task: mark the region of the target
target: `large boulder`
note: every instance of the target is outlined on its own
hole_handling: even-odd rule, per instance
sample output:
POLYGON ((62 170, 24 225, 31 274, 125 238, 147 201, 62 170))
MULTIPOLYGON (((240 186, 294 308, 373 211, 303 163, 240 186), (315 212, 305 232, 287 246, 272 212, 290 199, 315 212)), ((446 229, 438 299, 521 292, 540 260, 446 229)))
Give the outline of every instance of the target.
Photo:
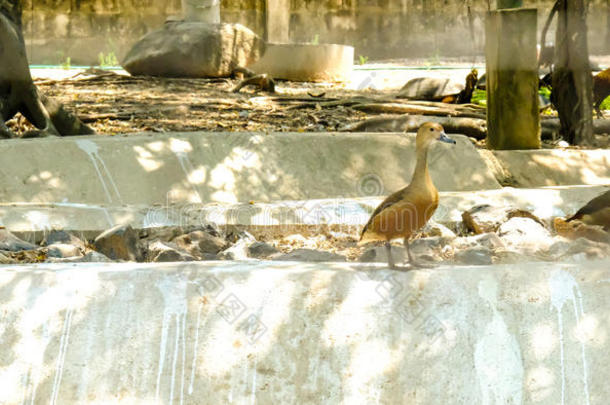
POLYGON ((200 22, 167 22, 164 27, 148 34, 137 42, 127 54, 122 66, 132 75, 146 75, 172 77, 225 77, 231 74, 235 66, 245 67, 258 60, 264 51, 265 45, 264 41, 251 30, 241 24, 211 24, 200 22))

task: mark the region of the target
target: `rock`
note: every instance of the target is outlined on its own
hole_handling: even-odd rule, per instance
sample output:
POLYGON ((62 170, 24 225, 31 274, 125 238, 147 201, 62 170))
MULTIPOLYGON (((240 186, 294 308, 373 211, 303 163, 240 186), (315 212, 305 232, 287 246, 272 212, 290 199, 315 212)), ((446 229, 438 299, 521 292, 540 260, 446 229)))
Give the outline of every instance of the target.
POLYGON ((462 219, 466 229, 477 234, 495 232, 500 225, 507 220, 507 211, 501 207, 496 207, 486 204, 482 205, 476 206, 462 214, 462 219))
POLYGON ((192 261, 197 260, 193 256, 185 252, 179 250, 178 246, 170 242, 155 241, 149 246, 149 250, 147 255, 150 261, 155 262, 177 262, 192 261))
POLYGON ((80 247, 75 245, 57 242, 47 246, 47 256, 49 257, 62 258, 73 257, 77 257, 84 256, 80 247))
POLYGON ((346 261, 346 257, 335 253, 310 249, 297 249, 289 253, 283 254, 276 254, 270 259, 278 261, 292 261, 315 262, 342 262, 346 261))
POLYGON ((515 217, 502 224, 498 230, 498 235, 507 247, 528 252, 534 252, 540 249, 546 249, 554 242, 548 230, 544 228, 541 224, 530 218, 515 217))
POLYGON ((529 212, 512 206, 494 206, 487 204, 483 204, 472 208, 462 214, 463 226, 469 231, 478 234, 496 232, 502 224, 513 218, 528 218, 537 222, 542 226, 544 226, 541 220, 529 212))
POLYGON ((549 248, 547 253, 551 260, 564 260, 568 259, 572 261, 579 261, 587 259, 598 259, 610 256, 610 248, 607 244, 593 241, 583 237, 573 241, 559 240, 552 244, 549 248))
POLYGON ((260 58, 264 52, 265 46, 264 41, 251 30, 240 24, 211 24, 200 22, 173 22, 165 24, 161 29, 149 33, 137 42, 127 54, 122 65, 131 75, 146 75, 172 77, 227 77, 231 75, 235 66, 246 67, 260 58))
POLYGON ((83 256, 62 258, 50 258, 47 262, 56 263, 79 263, 100 262, 115 262, 101 253, 95 251, 91 251, 83 256))
POLYGON ((64 244, 76 246, 84 251, 85 247, 85 244, 82 240, 71 233, 61 230, 53 230, 48 234, 47 234, 44 240, 41 244, 44 246, 47 246, 55 244, 64 244))
POLYGON ((298 247, 305 246, 307 243, 307 238, 300 234, 293 234, 283 237, 280 243, 292 246, 300 246, 298 247))
POLYGON ((280 252, 275 248, 275 247, 268 243, 264 242, 256 241, 248 246, 248 256, 256 258, 264 258, 280 252))
POLYGON ((0 253, 0 264, 12 264, 16 263, 16 261, 8 257, 2 253, 0 253))
POLYGON ((218 258, 224 260, 245 260, 249 258, 248 251, 248 247, 251 243, 251 239, 249 238, 238 240, 235 244, 218 254, 218 258))
POLYGON ((485 247, 493 251, 494 250, 505 247, 504 243, 499 237, 496 233, 490 233, 492 232, 478 235, 463 237, 459 237, 453 240, 452 244, 455 249, 464 249, 474 247, 485 247))
MULTIPOLYGON (((359 261, 367 263, 376 262, 387 263, 388 261, 386 247, 384 246, 375 246, 377 247, 372 247, 364 251, 364 253, 360 256, 359 261)), ((407 261, 407 256, 406 249, 402 246, 396 246, 392 245, 392 256, 395 263, 401 263, 407 261)))
POLYGON ((206 255, 215 255, 227 248, 228 244, 225 239, 213 235, 205 231, 197 230, 184 235, 182 235, 174 239, 173 242, 181 249, 193 256, 200 258, 204 257, 206 255))
POLYGON ((445 238, 455 238, 456 234, 451 230, 445 226, 432 220, 430 220, 426 225, 423 230, 423 234, 430 237, 433 236, 439 236, 445 238))
POLYGON ((138 233, 129 225, 118 225, 100 234, 95 240, 93 244, 96 251, 103 254, 109 258, 114 260, 137 261, 142 260, 142 250, 140 246, 138 233))
POLYGON ((10 251, 14 252, 16 251, 29 250, 33 250, 38 248, 38 246, 22 240, 11 233, 11 232, 4 228, 0 228, 0 250, 10 251))
POLYGON ((143 229, 140 233, 140 238, 145 239, 150 241, 154 241, 159 240, 165 242, 170 242, 175 238, 185 233, 184 229, 179 226, 166 226, 164 227, 153 228, 143 229))
POLYGON ((490 248, 479 246, 481 247, 472 247, 465 250, 457 251, 454 257, 456 261, 463 264, 474 265, 487 265, 492 264, 492 252, 490 248))

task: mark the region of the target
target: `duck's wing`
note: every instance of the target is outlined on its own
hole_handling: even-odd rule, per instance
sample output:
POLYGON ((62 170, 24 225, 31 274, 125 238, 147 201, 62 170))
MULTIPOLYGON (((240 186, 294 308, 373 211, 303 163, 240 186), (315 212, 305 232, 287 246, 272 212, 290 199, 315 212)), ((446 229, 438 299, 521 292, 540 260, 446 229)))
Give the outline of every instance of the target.
POLYGON ((575 219, 581 219, 585 215, 590 215, 605 209, 610 208, 610 190, 596 197, 590 201, 586 205, 581 208, 571 217, 567 219, 567 222, 571 221, 575 219))
POLYGON ((408 187, 406 187, 394 193, 389 196, 375 209, 361 233, 360 238, 361 239, 368 229, 373 222, 375 217, 385 209, 390 207, 402 201, 404 197, 408 190, 408 187))

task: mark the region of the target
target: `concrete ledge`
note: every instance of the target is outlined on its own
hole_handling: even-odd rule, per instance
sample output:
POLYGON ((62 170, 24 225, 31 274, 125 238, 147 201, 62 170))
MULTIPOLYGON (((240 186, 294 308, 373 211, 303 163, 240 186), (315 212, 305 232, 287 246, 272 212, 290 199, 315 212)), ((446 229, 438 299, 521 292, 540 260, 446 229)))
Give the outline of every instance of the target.
MULTIPOLYGON (((178 204, 182 203, 299 200, 322 198, 346 198, 383 195, 389 190, 397 190, 409 182, 414 166, 414 135, 390 134, 278 133, 274 134, 234 133, 178 133, 169 135, 155 134, 131 135, 127 137, 89 137, 25 140, 7 140, 0 143, 0 155, 4 157, 0 172, 0 202, 58 202, 117 205, 130 204, 178 204)), ((498 184, 469 140, 462 136, 455 136, 458 143, 454 148, 439 142, 430 153, 431 172, 439 190, 454 191, 500 188, 498 184)))
POLYGON ((494 155, 503 168, 508 172, 518 187, 532 188, 537 187, 565 185, 610 185, 610 150, 528 150, 526 151, 493 151, 494 155))
MULTIPOLYGON (((349 233, 358 233, 376 206, 382 201, 383 197, 349 199, 327 199, 300 201, 280 201, 269 203, 237 204, 194 204, 163 206, 122 206, 84 205, 64 203, 48 204, 0 204, 0 224, 30 242, 40 242, 49 230, 62 229, 80 232, 87 238, 95 237, 102 231, 118 224, 129 224, 138 229, 169 226, 188 226, 214 223, 221 227, 235 225, 254 231, 264 230, 285 235, 296 233, 310 234, 329 226, 331 230, 349 233)), ((588 201, 608 190, 610 186, 573 186, 538 189, 518 189, 510 188, 473 192, 441 192, 439 206, 432 219, 437 222, 449 225, 461 222, 462 213, 477 205, 485 204, 500 209, 512 207, 529 211, 544 221, 573 214, 588 201)))
POLYGON ((577 264, 524 264, 509 266, 443 268, 405 273, 349 264, 311 264, 262 262, 148 265, 13 266, 0 268, 1 319, 0 403, 115 404, 141 403, 199 405, 236 403, 297 404, 429 404, 476 403, 517 404, 604 403, 609 396, 607 354, 610 349, 610 309, 607 304, 610 293, 610 260, 577 264))
POLYGON ((297 81, 318 82, 337 82, 348 81, 351 75, 354 57, 354 47, 336 44, 289 44, 269 43, 266 48, 264 55, 256 62, 248 67, 258 73, 268 73, 272 78, 297 81))

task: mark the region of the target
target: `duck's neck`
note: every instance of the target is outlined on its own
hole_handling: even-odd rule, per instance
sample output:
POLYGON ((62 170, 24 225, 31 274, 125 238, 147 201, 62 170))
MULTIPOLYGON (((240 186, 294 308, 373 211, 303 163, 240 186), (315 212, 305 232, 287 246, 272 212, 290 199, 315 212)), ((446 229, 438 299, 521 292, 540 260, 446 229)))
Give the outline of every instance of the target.
POLYGON ((428 168, 428 145, 420 149, 417 149, 416 156, 416 165, 413 176, 412 180, 412 184, 428 186, 433 184, 432 183, 428 168))

